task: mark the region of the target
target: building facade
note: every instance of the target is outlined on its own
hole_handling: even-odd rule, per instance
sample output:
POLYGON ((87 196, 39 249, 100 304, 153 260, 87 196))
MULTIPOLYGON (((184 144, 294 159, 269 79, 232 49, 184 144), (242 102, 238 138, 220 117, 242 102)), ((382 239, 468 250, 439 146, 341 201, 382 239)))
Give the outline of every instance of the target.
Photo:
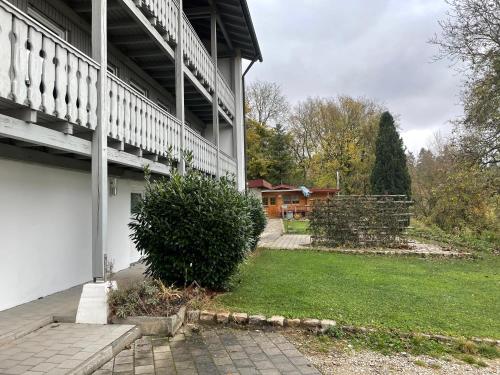
POLYGON ((265 180, 260 179, 248 181, 248 187, 251 192, 262 200, 262 204, 268 217, 273 218, 283 218, 287 217, 292 218, 306 217, 311 210, 315 200, 324 200, 331 196, 338 194, 339 190, 331 188, 307 188, 303 186, 300 187, 284 184, 274 186, 265 180))
POLYGON ((0 229, 2 238, 0 272, 0 310, 8 308, 104 276, 105 258, 116 271, 127 267, 140 257, 130 240, 128 225, 133 204, 144 191, 143 171, 146 165, 153 174, 169 176, 173 167, 185 172, 184 154, 191 153, 193 167, 215 178, 228 174, 233 175, 240 189, 245 188, 243 93, 243 60, 254 62, 262 59, 246 0, 0 0, 0 229))

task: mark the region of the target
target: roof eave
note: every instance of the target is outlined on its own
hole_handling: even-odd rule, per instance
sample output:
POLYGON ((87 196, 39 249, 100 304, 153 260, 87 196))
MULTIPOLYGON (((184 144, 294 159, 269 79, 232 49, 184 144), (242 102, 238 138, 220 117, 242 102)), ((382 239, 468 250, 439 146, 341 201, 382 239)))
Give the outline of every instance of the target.
POLYGON ((256 52, 256 56, 254 56, 254 60, 252 61, 258 61, 263 62, 263 59, 259 44, 255 30, 250 12, 247 1, 245 0, 240 0, 240 3, 242 7, 246 21, 248 25, 251 36, 256 52))

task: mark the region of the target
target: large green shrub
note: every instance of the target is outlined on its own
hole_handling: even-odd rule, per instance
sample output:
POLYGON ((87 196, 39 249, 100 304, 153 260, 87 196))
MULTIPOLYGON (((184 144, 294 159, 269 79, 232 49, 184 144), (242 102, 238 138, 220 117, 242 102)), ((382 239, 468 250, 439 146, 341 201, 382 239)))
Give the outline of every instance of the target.
POLYGON ((252 233, 249 241, 250 249, 255 250, 257 246, 260 236, 264 230, 267 223, 267 219, 263 209, 261 200, 254 195, 249 192, 246 196, 248 208, 249 208, 250 218, 252 222, 252 233))
POLYGON ((227 281, 248 252, 253 227, 251 221, 247 198, 235 188, 233 182, 225 178, 217 180, 192 171, 183 177, 176 173, 169 179, 163 178, 147 184, 144 198, 140 203, 130 226, 132 231, 132 240, 143 255, 148 274, 168 284, 184 285, 196 282, 201 286, 213 289, 223 289, 227 281))

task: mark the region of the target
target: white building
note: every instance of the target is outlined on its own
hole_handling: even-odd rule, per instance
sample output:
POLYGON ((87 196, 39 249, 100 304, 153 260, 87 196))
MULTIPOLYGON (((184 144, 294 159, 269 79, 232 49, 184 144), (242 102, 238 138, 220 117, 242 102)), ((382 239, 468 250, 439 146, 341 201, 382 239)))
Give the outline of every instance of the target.
POLYGON ((181 149, 193 152, 195 168, 215 177, 228 173, 235 174, 240 189, 245 187, 242 60, 258 61, 262 59, 246 0, 0 0, 0 311, 94 279, 103 279, 104 257, 113 262, 115 271, 126 268, 140 256, 129 239, 130 210, 134 201, 143 191, 143 168, 147 165, 154 174, 167 175, 171 172, 165 159, 170 149, 180 170, 184 170, 181 149))

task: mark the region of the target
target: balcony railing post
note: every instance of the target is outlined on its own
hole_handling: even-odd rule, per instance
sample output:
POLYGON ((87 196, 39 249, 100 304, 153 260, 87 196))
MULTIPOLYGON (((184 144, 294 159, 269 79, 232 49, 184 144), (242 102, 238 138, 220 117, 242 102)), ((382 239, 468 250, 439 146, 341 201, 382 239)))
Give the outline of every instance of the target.
POLYGON ((107 218, 108 214, 107 189, 108 178, 107 159, 107 124, 106 120, 107 102, 106 88, 107 76, 107 19, 106 15, 107 5, 107 0, 92 0, 92 56, 100 65, 97 83, 97 124, 92 137, 92 230, 92 271, 94 280, 105 278, 104 261, 104 257, 107 240, 107 218))
POLYGON ((179 9, 177 23, 178 24, 177 43, 175 51, 175 80, 176 102, 176 116, 181 123, 180 134, 180 146, 179 165, 178 169, 181 174, 185 174, 185 161, 182 154, 185 149, 185 113, 184 90, 184 75, 183 71, 184 61, 183 40, 184 36, 183 29, 183 0, 178 0, 179 5, 179 9))
POLYGON ((216 177, 219 178, 221 174, 220 167, 220 157, 219 134, 219 125, 218 102, 219 95, 218 90, 218 69, 217 46, 217 20, 216 9, 212 4, 211 17, 211 51, 214 67, 213 65, 214 73, 214 90, 212 98, 212 109, 213 117, 212 121, 214 141, 216 148, 217 153, 216 160, 216 177))
POLYGON ((237 179, 238 189, 242 191, 245 190, 246 181, 245 180, 245 172, 244 127, 244 110, 243 95, 242 64, 241 51, 237 49, 234 61, 233 71, 234 77, 235 93, 234 97, 235 101, 235 115, 233 123, 233 128, 235 152, 234 154, 236 159, 237 179))

